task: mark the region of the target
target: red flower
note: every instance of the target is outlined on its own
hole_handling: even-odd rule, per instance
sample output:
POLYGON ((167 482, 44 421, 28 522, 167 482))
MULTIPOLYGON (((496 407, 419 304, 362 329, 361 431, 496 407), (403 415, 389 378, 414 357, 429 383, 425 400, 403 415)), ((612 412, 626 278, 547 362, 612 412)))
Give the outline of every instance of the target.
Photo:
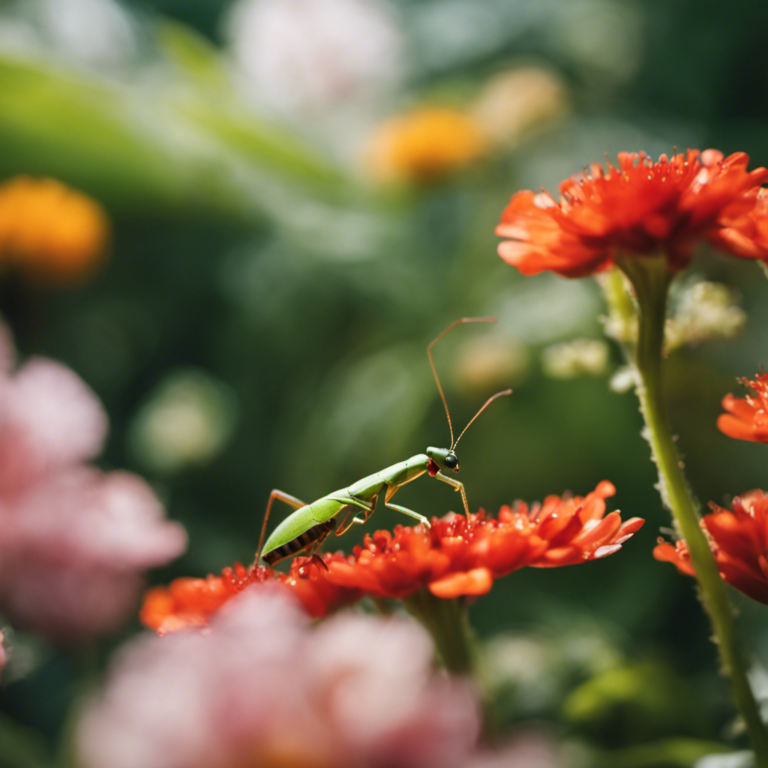
POLYGON ((655 164, 645 153, 619 153, 617 168, 609 164, 607 172, 598 163, 561 183, 559 203, 547 193, 520 191, 513 196, 495 232, 509 241, 499 244, 499 256, 528 276, 548 269, 567 277, 580 277, 612 267, 618 254, 636 255, 664 253, 673 269, 686 267, 699 240, 705 239, 735 255, 750 258, 768 259, 768 204, 759 188, 768 177, 768 170, 761 168, 747 172, 748 156, 738 152, 724 159, 721 152, 691 150, 670 158, 663 154, 655 164))
POLYGON ((623 542, 643 525, 643 520, 634 518, 622 523, 619 512, 605 513, 605 499, 616 492, 611 482, 603 482, 587 497, 562 498, 550 495, 542 504, 528 505, 519 501, 514 508, 502 507, 497 518, 486 518, 484 511, 467 517, 454 514, 433 521, 430 530, 419 525, 411 528, 397 527, 394 532, 380 531, 366 537, 362 546, 354 548, 354 555, 345 560, 337 556, 325 559, 329 566, 328 579, 339 586, 360 590, 374 596, 402 599, 423 588, 442 598, 484 594, 490 591, 494 579, 508 574, 524 566, 549 567, 574 564, 606 556, 618 550, 623 542))
MULTIPOLYGON (((312 617, 323 617, 339 606, 356 601, 360 596, 359 592, 338 587, 326 578, 326 571, 317 565, 313 567, 308 558, 300 557, 293 560, 288 575, 260 566, 247 569, 239 563, 223 569, 221 576, 210 575, 206 578, 178 578, 167 587, 155 587, 146 592, 140 614, 141 623, 161 634, 187 627, 198 627, 207 625, 211 617, 228 601, 253 584, 280 584, 292 591, 312 617)), ((329 563, 340 556, 326 556, 329 563)))
MULTIPOLYGON (((733 511, 710 505, 713 511, 702 519, 702 524, 709 535, 710 546, 715 557, 722 578, 736 588, 761 603, 768 604, 768 495, 759 489, 733 499, 733 511)), ((684 541, 678 541, 675 546, 660 539, 654 553, 656 559, 673 563, 682 572, 688 575, 695 575, 687 546, 684 541)))
POLYGON ((724 433, 733 438, 768 443, 768 373, 761 373, 756 376, 754 382, 747 379, 741 380, 744 385, 752 388, 756 396, 748 395, 743 399, 737 398, 731 394, 726 395, 722 402, 723 407, 730 413, 721 415, 718 419, 717 426, 724 433))

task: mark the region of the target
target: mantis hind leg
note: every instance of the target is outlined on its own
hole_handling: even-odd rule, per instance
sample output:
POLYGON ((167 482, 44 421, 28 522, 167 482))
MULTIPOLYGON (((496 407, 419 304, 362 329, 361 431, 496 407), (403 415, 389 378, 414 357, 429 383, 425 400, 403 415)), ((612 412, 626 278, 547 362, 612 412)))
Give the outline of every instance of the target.
POLYGON ((326 572, 330 570, 318 551, 330 533, 330 529, 323 537, 318 540, 307 555, 310 559, 309 565, 313 563, 323 568, 326 572))
POLYGON ((293 496, 277 489, 273 489, 270 494, 260 535, 255 564, 258 565, 261 555, 265 538, 266 530, 273 502, 276 498, 297 509, 306 506, 304 502, 293 496))

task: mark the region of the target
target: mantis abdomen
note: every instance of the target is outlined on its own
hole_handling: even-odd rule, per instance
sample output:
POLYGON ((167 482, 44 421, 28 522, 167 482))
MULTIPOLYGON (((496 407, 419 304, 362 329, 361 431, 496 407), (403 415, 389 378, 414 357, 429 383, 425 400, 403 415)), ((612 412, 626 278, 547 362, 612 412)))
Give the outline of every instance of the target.
POLYGON ((277 563, 302 551, 307 550, 316 545, 320 545, 334 529, 336 525, 336 518, 331 518, 325 522, 315 525, 297 537, 265 554, 262 559, 270 566, 274 566, 277 563))

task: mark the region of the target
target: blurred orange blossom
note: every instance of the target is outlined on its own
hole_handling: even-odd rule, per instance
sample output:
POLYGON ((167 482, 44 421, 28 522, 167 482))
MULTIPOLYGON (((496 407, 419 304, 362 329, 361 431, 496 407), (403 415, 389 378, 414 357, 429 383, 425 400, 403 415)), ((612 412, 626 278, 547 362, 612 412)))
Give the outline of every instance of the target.
POLYGON ((109 236, 109 223, 106 213, 99 203, 51 178, 36 179, 26 176, 19 176, 0 185, 0 260, 39 279, 58 281, 74 281, 90 273, 103 257, 109 236))
POLYGON ((393 118, 381 124, 372 137, 368 150, 367 161, 371 176, 378 181, 395 181, 425 184, 437 182, 464 168, 484 155, 489 150, 489 144, 480 127, 471 116, 459 110, 446 107, 428 106, 393 118))

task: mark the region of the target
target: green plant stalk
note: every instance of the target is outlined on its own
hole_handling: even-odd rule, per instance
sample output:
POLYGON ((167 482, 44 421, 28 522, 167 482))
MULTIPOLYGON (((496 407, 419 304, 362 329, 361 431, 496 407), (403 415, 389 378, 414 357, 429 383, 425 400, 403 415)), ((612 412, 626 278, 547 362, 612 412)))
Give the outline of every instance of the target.
POLYGON ((768 735, 746 675, 746 671, 737 640, 732 609, 727 595, 725 583, 721 578, 707 539, 700 525, 699 509, 687 484, 662 397, 662 364, 667 295, 673 274, 668 268, 664 257, 637 259, 621 259, 618 264, 633 285, 638 308, 639 332, 635 353, 635 359, 639 380, 638 393, 654 460, 658 467, 662 500, 672 513, 679 532, 686 541, 699 584, 701 600, 710 618, 720 653, 724 673, 730 680, 736 704, 745 723, 755 754, 757 768, 768 768, 768 735))
POLYGON ((407 609, 428 630, 434 641, 442 663, 449 672, 456 674, 475 675, 476 667, 476 655, 474 638, 468 619, 466 608, 462 598, 452 599, 437 598, 426 589, 422 589, 404 601, 407 609))

